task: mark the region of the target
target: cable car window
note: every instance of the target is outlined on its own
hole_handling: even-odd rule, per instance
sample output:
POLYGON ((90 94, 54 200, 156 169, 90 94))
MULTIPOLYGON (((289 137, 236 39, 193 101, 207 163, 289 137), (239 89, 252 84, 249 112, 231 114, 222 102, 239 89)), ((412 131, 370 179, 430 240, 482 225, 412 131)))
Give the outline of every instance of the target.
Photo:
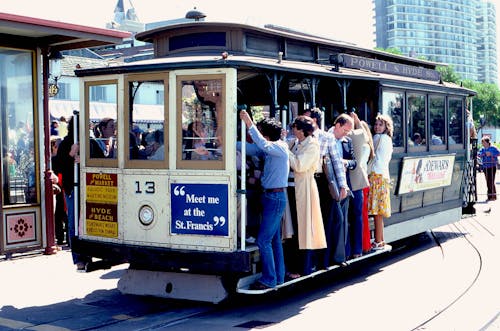
POLYGON ((422 94, 409 93, 407 99, 407 110, 408 114, 407 120, 409 121, 408 130, 408 144, 411 149, 416 148, 420 146, 426 146, 426 129, 425 131, 426 124, 426 120, 425 116, 426 112, 426 96, 422 94))
POLYGON ((430 146, 436 146, 443 145, 445 141, 444 133, 445 123, 445 96, 430 96, 429 101, 429 112, 430 134, 430 146))
POLYGON ((178 127, 182 128, 180 151, 180 168, 204 168, 223 169, 224 144, 223 146, 224 128, 223 92, 224 80, 221 77, 212 79, 184 79, 179 81, 178 86, 178 95, 180 95, 182 100, 180 107, 181 110, 178 127))
POLYGON ((168 136, 165 125, 166 104, 165 97, 168 76, 165 74, 151 74, 147 75, 131 75, 127 77, 128 92, 125 101, 128 106, 128 111, 125 119, 128 126, 128 134, 124 137, 129 148, 126 155, 126 163, 128 167, 144 167, 144 161, 149 160, 155 162, 157 166, 166 166, 167 154, 166 139, 168 136))
POLYGON ((85 101, 86 107, 85 111, 89 120, 89 127, 86 152, 88 164, 94 166, 116 166, 118 154, 117 125, 117 85, 116 81, 87 82, 85 87, 86 97, 85 101))
POLYGON ((400 92, 384 91, 382 97, 382 113, 391 117, 394 123, 393 146, 396 147, 403 147, 403 115, 404 93, 400 92))
POLYGON ((448 116, 449 130, 448 141, 449 145, 454 145, 456 144, 463 145, 463 126, 464 128, 463 119, 463 106, 462 99, 454 98, 449 98, 448 103, 448 116))

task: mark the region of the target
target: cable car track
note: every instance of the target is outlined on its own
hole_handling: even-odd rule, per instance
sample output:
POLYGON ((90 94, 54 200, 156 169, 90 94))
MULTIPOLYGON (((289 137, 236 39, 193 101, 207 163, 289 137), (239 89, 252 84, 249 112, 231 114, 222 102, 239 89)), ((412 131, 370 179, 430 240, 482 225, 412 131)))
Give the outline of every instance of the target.
MULTIPOLYGON (((475 251, 479 260, 479 265, 474 277, 468 286, 464 290, 459 293, 457 297, 444 307, 418 325, 411 329, 411 331, 421 330, 425 329, 424 327, 432 321, 447 311, 451 308, 470 291, 477 282, 482 270, 483 265, 483 261, 481 253, 477 247, 467 236, 461 228, 456 223, 449 225, 455 228, 460 235, 459 236, 467 241, 468 245, 475 251)), ((443 256, 445 255, 444 250, 439 239, 432 230, 429 232, 436 245, 439 247, 443 256)))

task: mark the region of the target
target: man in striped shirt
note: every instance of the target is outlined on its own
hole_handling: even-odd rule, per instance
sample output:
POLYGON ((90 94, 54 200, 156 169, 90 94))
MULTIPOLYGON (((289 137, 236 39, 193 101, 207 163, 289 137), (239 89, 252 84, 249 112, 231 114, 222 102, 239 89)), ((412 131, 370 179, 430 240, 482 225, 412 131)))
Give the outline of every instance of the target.
POLYGON ((342 160, 342 158, 339 154, 335 137, 321 128, 321 120, 323 115, 322 111, 317 108, 310 109, 310 116, 313 120, 315 126, 315 130, 313 134, 317 138, 320 145, 320 162, 317 167, 315 178, 317 184, 320 197, 321 208, 324 221, 324 225, 327 242, 327 248, 324 255, 323 262, 325 268, 329 266, 333 263, 338 263, 344 261, 336 261, 335 254, 337 244, 335 238, 339 236, 338 229, 344 222, 342 213, 336 212, 341 209, 339 201, 334 201, 331 196, 329 191, 327 178, 324 173, 322 164, 325 156, 329 156, 334 168, 341 199, 342 200, 347 196, 348 186, 346 178, 346 174, 342 160))

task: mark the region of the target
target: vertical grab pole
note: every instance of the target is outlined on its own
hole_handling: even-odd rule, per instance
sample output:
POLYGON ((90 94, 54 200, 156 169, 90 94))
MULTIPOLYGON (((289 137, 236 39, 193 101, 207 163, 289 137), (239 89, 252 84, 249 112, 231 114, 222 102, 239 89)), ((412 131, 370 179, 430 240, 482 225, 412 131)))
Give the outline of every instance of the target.
MULTIPOLYGON (((466 160, 469 161, 472 159, 471 156, 471 145, 470 126, 469 122, 473 117, 472 113, 473 109, 472 100, 470 100, 470 104, 469 108, 470 115, 468 115, 466 111, 465 113, 466 131, 466 160)), ((465 105, 465 110, 467 110, 467 101, 465 105)), ((473 122, 472 125, 474 125, 473 122)))
POLYGON ((241 174, 240 202, 240 229, 241 249, 243 252, 246 248, 246 214, 247 205, 246 194, 246 126, 245 121, 241 120, 241 171, 240 176, 241 174))
POLYGON ((316 94, 317 80, 314 76, 311 80, 311 94, 312 108, 315 108, 316 106, 316 94))
MULTIPOLYGON (((78 168, 80 164, 75 162, 73 172, 74 170, 74 186, 73 190, 74 200, 73 202, 74 206, 74 222, 75 236, 76 238, 79 234, 79 187, 80 187, 79 183, 80 181, 78 168)), ((73 113, 74 118, 73 123, 73 144, 79 144, 78 137, 78 132, 79 112, 75 110, 73 113)))

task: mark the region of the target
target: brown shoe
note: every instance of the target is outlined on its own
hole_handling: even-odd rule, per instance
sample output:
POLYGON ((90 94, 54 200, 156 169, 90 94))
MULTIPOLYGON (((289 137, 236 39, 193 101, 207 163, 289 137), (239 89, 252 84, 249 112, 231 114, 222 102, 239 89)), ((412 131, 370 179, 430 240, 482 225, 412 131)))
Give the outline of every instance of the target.
POLYGON ((272 288, 259 282, 256 282, 250 285, 250 290, 266 290, 272 288))

